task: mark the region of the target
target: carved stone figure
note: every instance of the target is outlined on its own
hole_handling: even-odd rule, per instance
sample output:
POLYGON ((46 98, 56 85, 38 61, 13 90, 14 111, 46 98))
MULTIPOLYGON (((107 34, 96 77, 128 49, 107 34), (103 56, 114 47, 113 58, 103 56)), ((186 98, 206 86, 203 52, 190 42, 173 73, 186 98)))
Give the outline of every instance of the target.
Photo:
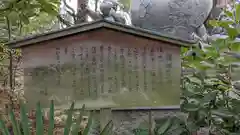
POLYGON ((105 19, 113 21, 118 22, 129 25, 132 24, 128 20, 127 16, 125 15, 128 15, 119 8, 121 8, 121 4, 119 3, 115 0, 104 0, 100 5, 100 10, 102 14, 105 19))
POLYGON ((209 15, 213 7, 213 0, 166 0, 162 1, 158 0, 131 0, 131 18, 129 14, 123 11, 120 3, 116 0, 104 0, 100 4, 100 12, 96 12, 91 10, 86 7, 79 9, 84 12, 90 16, 93 20, 100 19, 104 19, 125 24, 127 25, 131 25, 142 28, 168 35, 173 37, 177 37, 186 40, 202 40, 207 41, 208 37, 207 31, 204 25, 204 23, 209 15))
POLYGON ((132 24, 135 26, 166 34, 171 36, 180 38, 184 40, 193 40, 192 33, 199 34, 202 36, 206 35, 205 31, 205 27, 203 25, 205 21, 209 15, 213 6, 213 0, 132 0, 131 14, 132 24))
POLYGON ((94 20, 101 19, 105 19, 111 21, 120 23, 128 25, 131 25, 131 20, 129 14, 128 14, 121 9, 121 4, 116 1, 118 0, 104 0, 104 1, 100 3, 100 12, 97 12, 92 10, 85 6, 82 6, 79 10, 82 12, 86 12, 84 13, 88 15, 94 20))
POLYGON ((186 40, 200 40, 206 43, 211 40, 212 40, 210 35, 215 34, 219 34, 221 30, 218 28, 214 28, 215 33, 209 33, 205 27, 204 23, 209 16, 213 8, 215 3, 211 0, 166 0, 162 1, 156 0, 131 0, 131 18, 129 14, 123 11, 120 3, 116 0, 103 0, 100 4, 100 12, 93 11, 86 7, 81 7, 81 11, 90 16, 93 20, 100 19, 104 19, 125 24, 127 25, 131 25, 142 28, 168 35, 173 37, 177 37, 186 40))

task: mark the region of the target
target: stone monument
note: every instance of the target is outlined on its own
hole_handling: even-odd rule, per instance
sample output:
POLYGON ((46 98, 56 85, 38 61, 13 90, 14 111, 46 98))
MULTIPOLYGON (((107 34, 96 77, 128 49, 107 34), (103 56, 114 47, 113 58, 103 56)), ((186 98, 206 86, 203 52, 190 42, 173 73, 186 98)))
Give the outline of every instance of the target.
POLYGON ((22 63, 22 67, 24 70, 24 94, 27 100, 27 105, 31 108, 35 107, 36 102, 40 100, 43 107, 48 107, 50 100, 55 100, 56 108, 68 108, 70 102, 75 101, 78 109, 84 104, 89 109, 99 110, 104 109, 107 111, 99 111, 112 113, 115 115, 105 114, 101 114, 101 117, 108 116, 113 116, 110 118, 114 120, 116 134, 121 135, 125 132, 130 135, 139 130, 150 131, 150 125, 154 126, 153 119, 158 119, 164 116, 171 115, 173 111, 178 111, 178 107, 180 102, 180 85, 181 67, 180 50, 181 46, 191 46, 192 42, 171 38, 142 29, 113 22, 104 20, 90 22, 65 29, 10 42, 8 45, 13 48, 20 48, 23 56, 22 63))
POLYGON ((157 0, 132 0, 131 9, 131 14, 132 24, 135 26, 148 29, 154 31, 167 34, 175 37, 179 37, 185 40, 192 40, 192 33, 198 33, 199 29, 200 29, 210 13, 213 6, 213 0, 157 0))
POLYGON ((126 5, 130 5, 128 10, 122 6, 127 0, 103 0, 98 3, 99 7, 99 11, 94 11, 88 8, 86 8, 89 16, 96 20, 96 19, 103 18, 111 21, 118 22, 128 25, 130 25, 141 28, 149 30, 155 32, 168 35, 168 36, 177 37, 186 40, 192 41, 196 40, 193 35, 194 34, 200 38, 207 40, 207 31, 204 25, 205 22, 209 16, 215 4, 218 4, 212 0, 166 0, 162 1, 156 0, 128 0, 126 5))

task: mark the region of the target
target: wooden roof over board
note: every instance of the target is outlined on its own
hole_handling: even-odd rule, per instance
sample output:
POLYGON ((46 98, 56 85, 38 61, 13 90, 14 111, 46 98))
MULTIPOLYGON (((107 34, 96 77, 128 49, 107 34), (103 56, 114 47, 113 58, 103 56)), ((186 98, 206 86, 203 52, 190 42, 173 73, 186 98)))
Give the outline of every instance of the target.
POLYGON ((41 42, 59 38, 72 35, 86 32, 103 28, 109 29, 124 33, 138 36, 166 42, 168 42, 181 46, 190 47, 197 43, 194 41, 186 41, 178 38, 166 36, 166 35, 161 34, 151 31, 144 29, 134 27, 125 25, 118 23, 112 22, 105 20, 98 20, 88 23, 84 23, 67 28, 47 33, 37 35, 24 38, 23 39, 15 40, 8 42, 7 45, 11 48, 17 48, 26 47, 26 46, 35 44, 41 42))

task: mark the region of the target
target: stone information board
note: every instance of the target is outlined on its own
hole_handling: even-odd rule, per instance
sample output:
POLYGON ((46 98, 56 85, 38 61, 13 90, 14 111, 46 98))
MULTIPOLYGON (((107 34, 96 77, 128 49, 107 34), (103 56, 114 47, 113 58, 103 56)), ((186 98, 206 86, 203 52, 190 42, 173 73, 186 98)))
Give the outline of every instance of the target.
MULTIPOLYGON (((53 99, 58 107, 68 107, 71 101, 76 101, 77 107, 81 107, 83 103, 89 108, 115 107, 118 108, 143 107, 176 106, 180 103, 180 61, 179 54, 173 54, 169 51, 165 50, 163 46, 159 45, 148 47, 147 46, 138 48, 130 47, 123 47, 111 45, 76 45, 65 47, 53 47, 44 55, 48 57, 48 62, 40 58, 34 60, 35 63, 45 63, 32 66, 31 64, 33 60, 29 59, 25 59, 25 65, 24 69, 25 77, 25 95, 29 102, 29 106, 35 106, 36 100, 41 100, 44 107, 47 107, 49 100, 53 99)), ((25 57, 30 58, 30 55, 25 57)))

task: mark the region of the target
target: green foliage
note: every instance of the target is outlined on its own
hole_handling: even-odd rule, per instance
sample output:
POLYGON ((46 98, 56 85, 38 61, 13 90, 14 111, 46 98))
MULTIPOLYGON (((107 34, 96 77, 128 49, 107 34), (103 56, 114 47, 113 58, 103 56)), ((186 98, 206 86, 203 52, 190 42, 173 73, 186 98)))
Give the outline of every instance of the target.
MULTIPOLYGON (((57 15, 59 11, 60 1, 58 0, 1 0, 0 3, 0 68, 0 72, 2 77, 4 77, 4 83, 8 81, 9 73, 8 68, 5 67, 9 65, 9 61, 11 57, 15 61, 19 61, 20 51, 18 50, 12 50, 5 46, 5 43, 11 40, 34 34, 37 34, 53 30, 54 29, 58 29, 57 19, 57 15), (10 51, 13 54, 10 57, 10 51)), ((15 69, 10 69, 13 70, 15 69)))
POLYGON ((240 63, 240 58, 237 56, 240 51, 240 42, 234 39, 240 34, 240 31, 238 25, 240 21, 240 4, 235 4, 235 11, 225 11, 226 15, 232 19, 223 21, 213 20, 209 22, 213 27, 222 27, 227 31, 228 37, 226 38, 221 38, 217 39, 202 49, 198 48, 182 48, 182 61, 183 69, 189 69, 193 70, 193 73, 186 75, 182 77, 182 86, 181 109, 187 116, 185 120, 180 120, 176 123, 172 124, 168 121, 162 126, 160 134, 167 132, 170 127, 175 126, 181 127, 181 133, 177 134, 189 134, 196 133, 199 129, 204 128, 208 130, 209 134, 214 135, 229 135, 240 134, 240 104, 239 91, 236 91, 233 87, 234 81, 232 77, 234 69, 233 63, 240 63))
MULTIPOLYGON (((2 34, 0 41, 1 42, 10 40, 9 37, 10 34, 10 38, 17 38, 18 36, 22 36, 26 34, 23 29, 27 29, 26 26, 31 27, 31 25, 36 27, 37 28, 42 28, 40 27, 36 20, 40 21, 43 20, 53 19, 58 13, 59 9, 60 1, 56 0, 10 0, 12 1, 7 0, 3 0, 2 2, 1 0, 0 17, 0 30, 2 34), (37 24, 38 26, 35 25, 37 24)), ((46 25, 47 23, 45 24, 40 24, 42 25, 46 25)), ((51 21, 53 20, 49 20, 48 23, 51 21)), ((29 31, 32 33, 34 31, 29 31)))
POLYGON ((111 121, 109 121, 100 134, 101 135, 111 135, 112 133, 113 126, 113 122, 111 121))
MULTIPOLYGON (((75 123, 72 118, 74 110, 74 104, 73 102, 67 112, 68 117, 67 118, 64 129, 64 135, 70 135, 68 134, 75 135, 87 135, 90 133, 90 129, 93 123, 94 119, 93 112, 89 117, 88 122, 86 127, 85 127, 83 132, 79 132, 80 130, 80 124, 83 119, 83 115, 85 110, 85 106, 83 106, 80 112, 80 114, 75 123)), ((11 121, 13 131, 14 135, 20 135, 24 134, 25 135, 30 135, 31 133, 31 129, 34 128, 30 126, 32 125, 30 122, 28 118, 26 106, 25 104, 21 102, 20 107, 21 107, 20 111, 21 115, 20 121, 17 120, 13 110, 9 108, 9 117, 11 121), (21 130, 22 127, 22 132, 21 130)), ((36 106, 36 135, 42 135, 44 134, 43 111, 41 107, 40 102, 38 102, 36 106)), ((52 100, 50 106, 49 123, 48 127, 47 132, 48 130, 48 135, 53 135, 54 133, 54 104, 52 100)), ((109 122, 104 128, 100 134, 101 135, 111 135, 113 127, 113 125, 112 121, 109 121, 109 122)), ((3 120, 0 120, 0 128, 3 134, 4 135, 10 135, 10 132, 8 128, 5 124, 3 120)))

